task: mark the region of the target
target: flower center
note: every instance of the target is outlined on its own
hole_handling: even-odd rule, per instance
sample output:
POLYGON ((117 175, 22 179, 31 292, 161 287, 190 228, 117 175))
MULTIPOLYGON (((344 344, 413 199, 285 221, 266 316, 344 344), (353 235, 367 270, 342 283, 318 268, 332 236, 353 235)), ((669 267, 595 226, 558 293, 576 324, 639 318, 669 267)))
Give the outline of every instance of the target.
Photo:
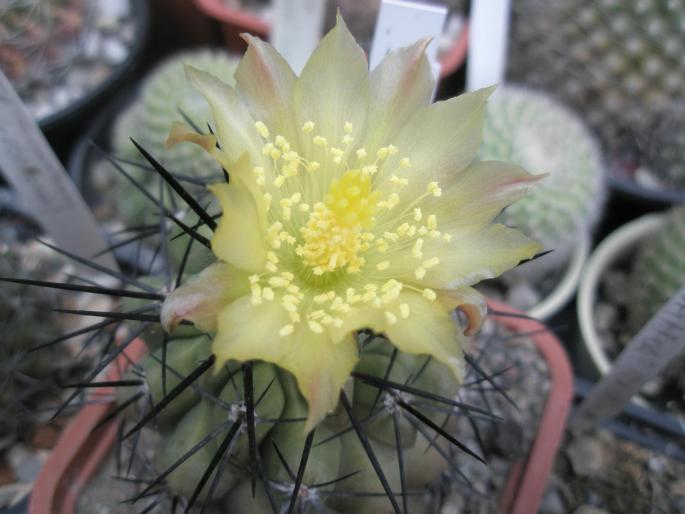
POLYGON ((324 203, 316 203, 306 224, 300 230, 304 242, 294 250, 302 259, 304 264, 311 267, 316 275, 335 271, 340 268, 347 267, 348 272, 358 272, 366 261, 359 255, 370 247, 369 242, 373 236, 362 231, 372 224, 380 193, 371 191, 371 178, 357 169, 346 171, 338 180, 332 181, 324 203))

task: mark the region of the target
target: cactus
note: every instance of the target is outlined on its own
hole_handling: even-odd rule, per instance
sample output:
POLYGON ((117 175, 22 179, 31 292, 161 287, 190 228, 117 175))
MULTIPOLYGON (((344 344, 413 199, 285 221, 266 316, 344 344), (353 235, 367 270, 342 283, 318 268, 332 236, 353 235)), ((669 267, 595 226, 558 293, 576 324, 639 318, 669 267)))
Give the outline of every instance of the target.
POLYGON ((423 41, 389 55, 371 76, 364 56, 339 16, 336 28, 326 36, 298 79, 279 54, 266 44, 251 37, 235 90, 230 89, 210 74, 189 67, 188 78, 212 105, 215 134, 198 134, 188 125, 174 124, 174 140, 199 144, 225 166, 229 175, 208 186, 221 208, 220 216, 212 216, 192 185, 175 182, 178 161, 148 149, 161 163, 141 152, 202 223, 186 231, 216 262, 191 277, 167 272, 163 278, 131 278, 112 273, 123 285, 100 292, 123 297, 122 309, 104 315, 138 322, 90 375, 90 381, 139 335, 148 341, 150 352, 117 386, 123 418, 120 441, 133 441, 144 427, 155 427, 162 436, 153 459, 140 458, 155 475, 143 478, 133 503, 155 490, 187 497, 186 510, 225 495, 229 512, 355 512, 359 514, 408 512, 408 502, 462 453, 483 462, 483 458, 451 433, 453 415, 468 417, 495 421, 489 406, 478 410, 455 399, 469 367, 500 394, 502 390, 465 350, 484 320, 487 301, 471 286, 484 277, 493 277, 535 255, 542 246, 512 228, 490 223, 497 213, 526 193, 537 179, 519 167, 498 163, 472 163, 490 88, 429 106, 433 83, 423 41), (212 234, 200 239, 199 226, 212 234))
MULTIPOLYGON (((40 395, 49 391, 57 377, 66 379, 73 361, 57 348, 38 352, 28 352, 31 348, 61 333, 57 314, 49 311, 57 303, 57 296, 51 290, 27 289, 21 284, 6 282, 0 289, 0 373, 2 377, 0 387, 0 452, 10 444, 35 421, 36 417, 31 411, 40 395)), ((0 277, 46 279, 58 275, 63 265, 62 261, 35 243, 25 244, 14 241, 0 243, 0 277)))
POLYGON ((502 223, 518 228, 528 235, 540 241, 549 249, 570 248, 582 232, 591 230, 599 219, 605 194, 603 166, 596 142, 584 125, 574 114, 547 95, 517 87, 506 86, 499 89, 489 102, 479 155, 480 160, 500 160, 515 163, 534 173, 549 173, 532 194, 507 208, 501 215, 502 223))
MULTIPOLYGON (((144 147, 172 172, 197 178, 208 178, 215 180, 221 176, 221 168, 205 151, 193 145, 180 145, 167 149, 165 145, 172 122, 184 119, 184 115, 201 130, 206 131, 210 116, 209 105, 187 82, 184 72, 185 64, 215 73, 228 83, 233 84, 233 74, 237 66, 237 59, 225 52, 209 50, 198 50, 175 55, 159 65, 146 79, 137 98, 118 118, 114 124, 111 143, 113 153, 118 156, 144 165, 145 161, 130 141, 131 137, 144 147)), ((149 202, 134 190, 134 186, 126 179, 119 177, 117 206, 123 219, 133 224, 140 222, 141 217, 150 212, 149 202)), ((154 173, 132 166, 127 166, 126 170, 142 185, 158 196, 157 178, 154 173)))
MULTIPOLYGON (((207 372, 198 379, 196 389, 186 389, 156 416, 162 441, 155 452, 155 463, 158 470, 168 470, 194 446, 219 427, 224 427, 209 443, 166 477, 166 484, 177 493, 206 501, 226 496, 225 502, 235 514, 266 514, 272 512, 262 487, 254 500, 244 493, 255 473, 262 472, 271 485, 277 504, 287 505, 292 491, 293 472, 297 472, 307 437, 301 428, 307 413, 306 402, 299 392, 293 376, 270 364, 256 362, 250 369, 255 405, 255 438, 258 448, 258 465, 251 456, 246 428, 245 367, 231 361, 219 374, 207 372), (212 495, 208 497, 215 470, 201 492, 196 491, 198 479, 209 466, 227 437, 232 457, 218 479, 212 495), (251 468, 261 466, 260 472, 251 468)), ((436 479, 449 464, 441 455, 447 448, 432 449, 420 431, 430 433, 410 416, 401 416, 399 403, 413 404, 412 395, 380 388, 372 382, 358 378, 346 387, 354 418, 361 422, 393 491, 415 490, 436 479), (398 449, 402 450, 405 475, 402 479, 396 462, 398 449)), ((387 497, 348 496, 341 493, 377 493, 383 490, 364 449, 354 431, 349 431, 347 418, 340 407, 314 431, 308 462, 302 480, 302 512, 357 512, 367 514, 390 511, 387 497)), ((378 380, 410 385, 424 394, 453 399, 460 386, 444 365, 421 356, 396 352, 383 337, 363 334, 364 350, 355 371, 378 380)), ((165 355, 167 382, 163 387, 162 350, 158 340, 156 350, 143 359, 127 379, 143 378, 141 406, 155 405, 184 378, 211 356, 211 342, 206 336, 187 334, 168 341, 165 355)), ((439 409, 440 402, 423 399, 434 411, 423 409, 430 420, 439 426, 446 417, 439 409)), ((121 403, 131 396, 131 391, 121 387, 118 394, 121 403)))
MULTIPOLYGON (((681 287, 685 286, 685 206, 680 206, 670 211, 663 226, 657 232, 640 243, 630 275, 629 284, 629 324, 635 334, 681 287)), ((685 392, 685 357, 681 357, 667 370, 667 375, 679 384, 681 390, 685 392)))
POLYGON ((665 184, 685 189, 685 166, 681 157, 685 152, 685 127, 679 122, 685 109, 685 61, 681 58, 685 51, 685 2, 681 0, 643 0, 632 2, 622 2, 618 0, 524 0, 514 3, 508 75, 511 80, 546 90, 579 112, 600 137, 605 148, 618 165, 650 169, 665 184))

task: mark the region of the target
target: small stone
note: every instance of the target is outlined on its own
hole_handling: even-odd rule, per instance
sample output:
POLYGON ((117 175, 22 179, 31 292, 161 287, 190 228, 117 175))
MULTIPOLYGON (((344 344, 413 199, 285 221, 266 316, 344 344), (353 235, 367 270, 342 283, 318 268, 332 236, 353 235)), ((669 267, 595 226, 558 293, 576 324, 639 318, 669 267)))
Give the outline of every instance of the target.
POLYGON ((16 444, 7 452, 7 458, 18 480, 18 481, 28 483, 33 482, 42 468, 44 459, 41 458, 41 454, 28 449, 24 444, 16 444))
POLYGON ((546 490, 539 507, 539 514, 564 514, 567 512, 561 495, 557 488, 548 487, 546 490))
POLYGON ((83 57, 90 59, 96 58, 99 53, 101 44, 101 38, 99 33, 95 31, 90 31, 84 35, 82 45, 83 57))
POLYGON ((509 291, 508 295, 511 300, 512 305, 524 310, 535 306, 540 300, 540 294, 529 282, 521 280, 513 283, 509 291))
POLYGON ((111 64, 116 64, 124 60, 128 54, 128 50, 122 42, 116 39, 108 38, 102 43, 102 53, 104 58, 111 64))
POLYGON ((603 469, 605 465, 605 454, 603 445, 594 437, 588 436, 579 438, 570 443, 566 449, 566 454, 569 459, 574 472, 577 476, 590 477, 595 475, 603 469))
POLYGON ((610 514, 605 510, 591 505, 585 504, 587 505, 582 505, 575 510, 572 514, 610 514))

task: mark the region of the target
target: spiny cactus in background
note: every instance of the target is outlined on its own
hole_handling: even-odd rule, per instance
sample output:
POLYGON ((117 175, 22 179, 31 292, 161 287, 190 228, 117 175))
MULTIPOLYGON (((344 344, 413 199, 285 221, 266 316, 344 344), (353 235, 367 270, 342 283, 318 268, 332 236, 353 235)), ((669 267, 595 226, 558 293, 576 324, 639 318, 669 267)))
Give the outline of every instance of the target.
MULTIPOLYGON (((37 397, 51 388, 57 374, 65 375, 71 361, 57 351, 28 352, 31 348, 57 335, 62 330, 57 322, 57 315, 50 310, 56 305, 57 297, 54 291, 29 288, 17 283, 3 282, 0 286, 0 452, 15 441, 20 428, 25 428, 37 418, 31 411, 37 397)), ((0 277, 10 277, 40 279, 54 278, 64 263, 35 243, 26 245, 16 242, 9 243, 4 240, 0 245, 0 277)))
MULTIPOLYGON (((629 322, 635 334, 681 287, 685 286, 685 206, 679 206, 669 212, 663 225, 658 232, 645 239, 640 245, 631 272, 629 284, 629 322)), ((682 356, 666 373, 679 384, 681 390, 685 392, 685 356, 682 356)))
MULTIPOLYGON (((172 122, 184 119, 184 115, 200 130, 206 132, 210 116, 209 106, 202 96, 189 85, 184 72, 184 65, 189 65, 215 74, 228 84, 234 84, 233 74, 237 66, 238 60, 227 52, 211 50, 201 50, 181 53, 170 58, 153 70, 144 82, 138 97, 119 117, 115 123, 112 136, 112 150, 115 155, 142 164, 147 163, 129 140, 134 139, 153 155, 158 156, 160 163, 175 173, 195 178, 207 178, 215 182, 221 175, 221 168, 205 151, 193 145, 178 145, 168 149, 165 145, 172 122)), ((134 193, 134 186, 121 176, 119 197, 127 200, 118 203, 124 219, 133 223, 140 221, 142 214, 151 212, 150 206, 142 195, 134 193)), ((157 194, 157 174, 128 165, 125 169, 144 186, 157 194)))
POLYGON ((649 169, 665 183, 685 188, 685 127, 682 122, 685 111, 685 48, 685 0, 639 0, 628 2, 617 0, 520 0, 513 3, 510 55, 508 76, 511 80, 546 90, 580 113, 599 135, 609 155, 622 167, 641 167, 649 169))
MULTIPOLYGON (((547 249, 569 250, 582 232, 591 230, 599 218, 605 194, 604 173, 600 152, 594 138, 577 116, 547 95, 518 87, 505 86, 499 88, 488 103, 482 141, 478 156, 482 160, 498 160, 515 163, 532 172, 549 174, 531 194, 506 208, 500 216, 504 224, 515 227, 544 244, 547 249)), ((545 259, 536 262, 544 263, 545 259)))

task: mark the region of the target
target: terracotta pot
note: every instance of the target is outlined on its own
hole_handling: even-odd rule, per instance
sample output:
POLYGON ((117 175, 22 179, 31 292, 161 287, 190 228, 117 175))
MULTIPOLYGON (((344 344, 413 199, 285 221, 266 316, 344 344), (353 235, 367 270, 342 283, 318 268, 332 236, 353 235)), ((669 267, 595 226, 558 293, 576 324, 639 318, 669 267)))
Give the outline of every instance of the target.
MULTIPOLYGON (((193 0, 198 8, 209 17, 219 22, 228 48, 235 51, 243 51, 247 45, 240 37, 240 33, 247 32, 264 39, 268 39, 271 28, 269 24, 245 9, 229 7, 224 0, 193 0)), ((450 75, 463 65, 467 51, 469 27, 467 21, 451 48, 442 54, 440 79, 444 78, 450 75)))
MULTIPOLYGON (((524 316, 520 311, 491 301, 490 306, 500 313, 509 313, 524 317, 513 317, 491 314, 502 325, 514 331, 528 334, 545 360, 550 373, 551 387, 539 424, 537 435, 526 458, 513 463, 505 486, 501 494, 499 504, 503 514, 532 514, 536 513, 563 434, 571 404, 573 391, 573 378, 569 361, 559 340, 539 322, 524 316)), ((74 514, 77 496, 94 473, 99 463, 104 460, 114 443, 117 427, 112 424, 93 435, 92 428, 111 411, 113 404, 92 404, 85 407, 65 430, 53 452, 36 480, 28 514, 74 514)), ((140 342, 127 350, 128 357, 136 361, 146 350, 144 343, 140 342)), ((121 376, 121 370, 113 370, 107 379, 114 380, 121 376)))

